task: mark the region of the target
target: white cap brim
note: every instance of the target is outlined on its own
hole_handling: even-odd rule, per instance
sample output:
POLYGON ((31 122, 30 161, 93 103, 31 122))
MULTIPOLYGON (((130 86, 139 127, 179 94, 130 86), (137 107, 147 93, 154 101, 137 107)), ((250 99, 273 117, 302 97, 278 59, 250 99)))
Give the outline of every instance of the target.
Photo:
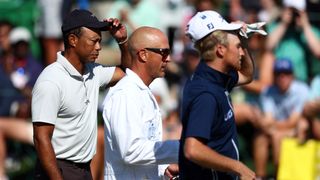
POLYGON ((186 35, 190 37, 192 41, 197 41, 203 38, 214 31, 218 30, 229 31, 237 30, 241 29, 242 25, 243 24, 235 23, 229 23, 223 19, 221 15, 214 11, 202 11, 204 12, 199 12, 194 16, 192 18, 188 23, 186 31, 186 35))

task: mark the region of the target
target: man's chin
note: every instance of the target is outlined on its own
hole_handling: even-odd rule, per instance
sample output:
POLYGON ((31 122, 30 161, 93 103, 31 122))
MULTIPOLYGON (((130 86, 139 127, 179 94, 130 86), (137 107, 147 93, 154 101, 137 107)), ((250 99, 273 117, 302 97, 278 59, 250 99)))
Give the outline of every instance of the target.
POLYGON ((161 72, 159 75, 160 78, 161 76, 161 78, 165 76, 165 72, 161 72))
POLYGON ((90 57, 89 62, 93 62, 97 61, 98 58, 97 57, 95 58, 91 58, 90 57))

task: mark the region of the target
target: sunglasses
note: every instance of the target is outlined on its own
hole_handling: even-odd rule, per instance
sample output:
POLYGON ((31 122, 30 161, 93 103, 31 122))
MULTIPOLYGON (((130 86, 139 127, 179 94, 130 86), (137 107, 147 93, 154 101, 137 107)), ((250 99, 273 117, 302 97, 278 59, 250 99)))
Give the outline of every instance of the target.
POLYGON ((145 48, 146 50, 151 51, 155 53, 160 54, 162 57, 162 59, 167 59, 168 55, 169 57, 170 52, 171 52, 169 48, 145 48))

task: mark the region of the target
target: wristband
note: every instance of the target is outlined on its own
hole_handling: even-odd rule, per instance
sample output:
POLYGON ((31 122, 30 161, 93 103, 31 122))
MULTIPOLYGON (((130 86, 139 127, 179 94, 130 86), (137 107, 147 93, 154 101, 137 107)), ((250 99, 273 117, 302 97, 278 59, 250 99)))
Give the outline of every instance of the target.
POLYGON ((121 45, 127 42, 128 41, 128 37, 126 37, 126 39, 117 43, 120 45, 121 45))

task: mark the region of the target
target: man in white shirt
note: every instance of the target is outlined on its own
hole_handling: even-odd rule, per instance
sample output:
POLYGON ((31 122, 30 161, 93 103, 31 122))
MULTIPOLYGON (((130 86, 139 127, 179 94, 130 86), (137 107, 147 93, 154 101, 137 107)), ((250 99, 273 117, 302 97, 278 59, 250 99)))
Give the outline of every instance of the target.
POLYGON ((177 163, 178 159, 178 150, 179 142, 176 140, 162 141, 162 121, 159 107, 155 98, 148 87, 152 81, 156 78, 164 76, 166 67, 170 59, 170 52, 168 40, 164 33, 158 29, 149 27, 141 27, 134 31, 129 39, 128 46, 132 61, 132 65, 130 69, 126 69, 126 76, 117 83, 108 93, 105 99, 103 113, 105 124, 105 179, 111 180, 114 179, 158 179, 164 174, 170 178, 178 173, 178 168, 176 164, 163 168, 158 167, 158 165, 177 163), (159 169, 165 169, 164 173, 159 169))
POLYGON ((91 180, 92 176, 90 170, 90 162, 96 152, 97 140, 97 113, 99 88, 111 86, 124 76, 124 72, 118 67, 108 67, 95 63, 101 49, 101 31, 109 30, 111 34, 119 43, 122 54, 122 59, 130 60, 127 50, 127 35, 126 28, 116 19, 109 19, 105 21, 99 21, 91 12, 84 10, 75 10, 66 16, 63 22, 62 28, 65 46, 65 51, 57 53, 57 61, 46 67, 40 75, 34 87, 32 95, 32 118, 34 134, 34 142, 38 157, 38 161, 34 179, 53 179, 57 180, 78 179, 91 180))

